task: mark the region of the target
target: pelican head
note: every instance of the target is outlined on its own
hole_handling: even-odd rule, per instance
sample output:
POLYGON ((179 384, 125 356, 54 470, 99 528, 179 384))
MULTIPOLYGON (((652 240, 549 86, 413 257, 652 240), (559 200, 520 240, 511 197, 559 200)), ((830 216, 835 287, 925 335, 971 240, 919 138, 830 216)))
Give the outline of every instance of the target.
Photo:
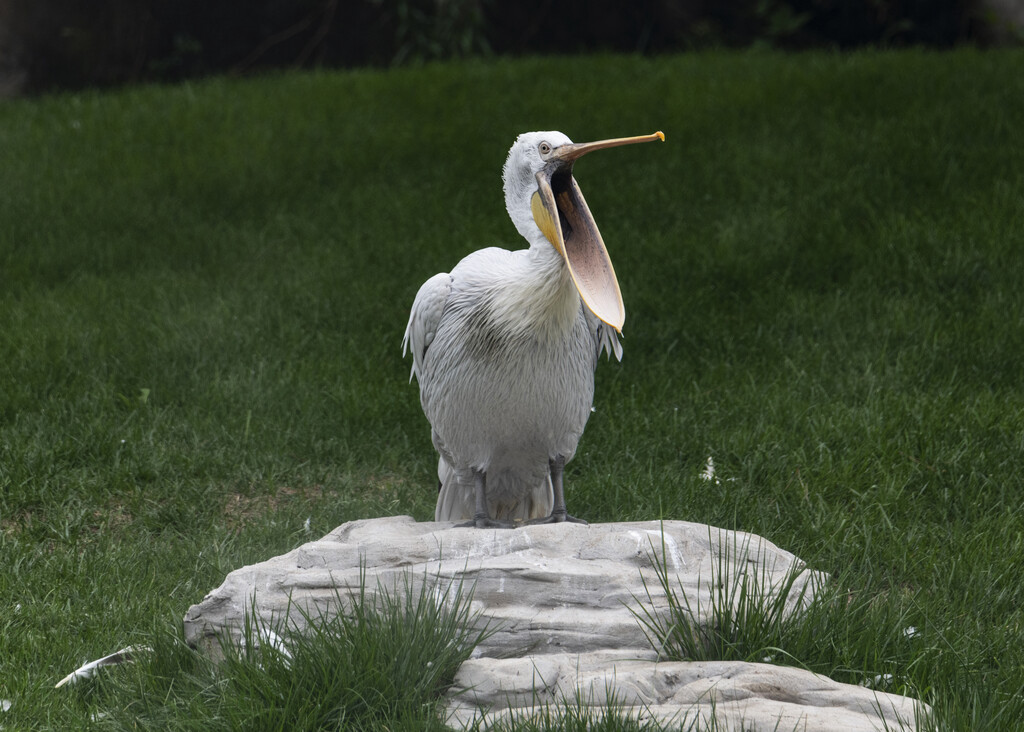
POLYGON ((594 219, 572 174, 573 163, 582 155, 598 149, 665 139, 661 132, 643 136, 610 139, 587 143, 574 143, 560 131, 521 133, 510 150, 503 173, 506 207, 517 229, 531 244, 545 241, 555 248, 564 260, 582 300, 595 316, 620 332, 624 321, 624 307, 612 264, 594 219))

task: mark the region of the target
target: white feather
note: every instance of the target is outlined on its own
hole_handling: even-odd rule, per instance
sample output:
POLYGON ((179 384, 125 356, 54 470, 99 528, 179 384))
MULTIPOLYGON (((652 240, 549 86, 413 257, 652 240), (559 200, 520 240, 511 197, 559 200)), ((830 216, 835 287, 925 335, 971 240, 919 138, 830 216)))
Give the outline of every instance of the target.
POLYGON ((129 646, 109 655, 87 663, 77 669, 56 684, 55 689, 70 683, 76 683, 82 679, 94 676, 98 669, 104 666, 115 665, 132 662, 141 653, 151 652, 151 648, 144 646, 129 646))

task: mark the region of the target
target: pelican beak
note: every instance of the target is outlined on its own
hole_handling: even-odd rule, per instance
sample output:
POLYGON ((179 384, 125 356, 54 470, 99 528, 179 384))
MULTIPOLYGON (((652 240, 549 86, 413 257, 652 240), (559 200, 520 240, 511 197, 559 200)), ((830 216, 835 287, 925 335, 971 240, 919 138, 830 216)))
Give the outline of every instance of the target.
POLYGON ((572 175, 572 164, 584 154, 606 148, 665 139, 663 133, 657 132, 650 135, 611 139, 594 142, 563 145, 553 150, 545 168, 536 174, 538 189, 531 199, 531 210, 538 226, 552 245, 562 254, 574 283, 584 303, 600 320, 621 332, 625 314, 620 290, 611 261, 593 217, 578 185, 572 175))

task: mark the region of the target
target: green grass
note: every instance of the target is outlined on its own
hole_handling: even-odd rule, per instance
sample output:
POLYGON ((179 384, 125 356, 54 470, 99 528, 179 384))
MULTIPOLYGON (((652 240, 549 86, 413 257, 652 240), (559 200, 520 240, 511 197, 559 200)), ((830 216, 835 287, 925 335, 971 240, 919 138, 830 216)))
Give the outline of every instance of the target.
MULTIPOLYGON (((756 556, 748 543, 724 544, 709 576, 702 578, 711 596, 707 607, 689 597, 669 568, 664 545, 651 547, 657 582, 666 599, 658 602, 645 580, 646 598, 638 598, 635 616, 660 658, 671 661, 707 661, 728 660, 796 666, 841 682, 921 698, 910 669, 927 659, 930 651, 918 639, 921 633, 909 621, 912 603, 851 591, 846 587, 857 579, 848 575, 828 578, 804 576, 809 568, 796 563, 779 579, 773 581, 761 558, 751 566, 759 568, 753 573, 737 572, 731 575, 728 568, 741 563, 737 557, 756 556)), ((920 710, 918 724, 924 728, 928 711, 920 710)))
POLYGON ((77 691, 108 711, 101 719, 103 728, 126 730, 299 730, 400 729, 415 730, 444 729, 432 706, 475 646, 490 631, 473 629, 478 619, 468 610, 471 597, 459 586, 431 587, 428 579, 423 592, 412 591, 415 584, 407 577, 404 587, 357 595, 345 615, 306 617, 307 630, 300 634, 290 628, 247 618, 240 645, 223 644, 224 658, 219 666, 189 649, 177 634, 165 633, 136 667, 83 683, 87 688, 77 691))
MULTIPOLYGON (((566 478, 570 511, 586 520, 687 519, 760 534, 841 580, 851 595, 913 625, 919 634, 882 660, 906 688, 932 702, 946 730, 1010 730, 1024 717, 1024 506, 1024 287, 1024 150, 1017 139, 1024 114, 1024 53, 963 51, 840 55, 706 54, 664 58, 594 57, 437 65, 414 70, 288 75, 4 102, 0 114, 0 697, 13 703, 0 719, 6 729, 85 729, 109 696, 52 685, 85 660, 174 635, 182 614, 234 568, 283 552, 350 519, 400 512, 431 519, 436 464, 400 343, 411 301, 420 282, 484 245, 520 246, 502 207, 499 171, 513 136, 524 130, 558 128, 578 140, 665 130, 668 142, 586 157, 576 171, 617 267, 627 309, 624 362, 599 366, 595 412, 566 478), (720 483, 698 477, 712 455, 720 483)), ((209 701, 187 696, 188 652, 166 652, 182 680, 167 687, 181 727, 209 701)), ((860 621, 837 619, 861 658, 878 642, 860 621)))

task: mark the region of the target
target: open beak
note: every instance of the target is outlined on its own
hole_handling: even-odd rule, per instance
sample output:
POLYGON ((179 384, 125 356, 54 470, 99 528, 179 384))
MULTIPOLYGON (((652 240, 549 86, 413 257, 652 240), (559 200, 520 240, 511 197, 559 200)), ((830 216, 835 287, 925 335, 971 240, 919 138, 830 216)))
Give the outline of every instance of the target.
POLYGON ((583 301, 596 317, 621 332, 625 314, 621 294, 611 261, 596 224, 579 187, 572 175, 572 164, 584 154, 600 149, 665 139, 660 131, 649 135, 611 139, 594 142, 563 145, 555 149, 544 169, 537 173, 538 189, 531 199, 531 208, 535 221, 548 240, 562 254, 574 283, 583 301))

